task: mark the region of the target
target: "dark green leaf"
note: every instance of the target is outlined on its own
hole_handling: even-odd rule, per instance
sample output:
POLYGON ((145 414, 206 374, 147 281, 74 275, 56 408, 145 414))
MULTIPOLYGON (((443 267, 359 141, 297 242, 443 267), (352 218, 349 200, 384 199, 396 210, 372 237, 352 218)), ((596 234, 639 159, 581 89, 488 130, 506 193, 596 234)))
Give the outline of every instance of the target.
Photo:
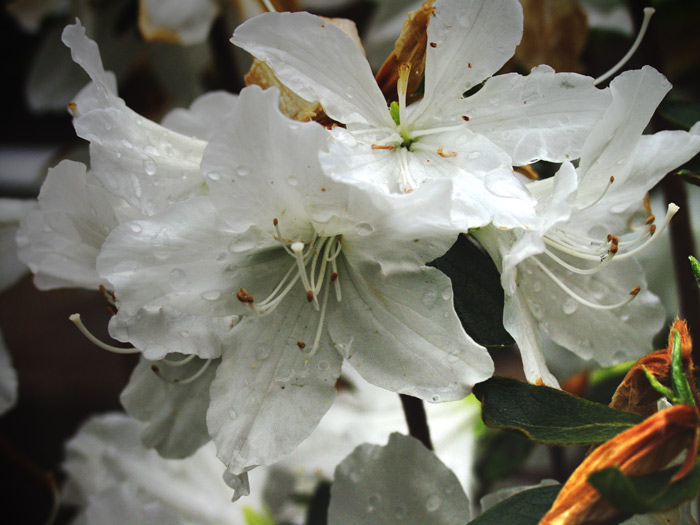
POLYGON ((661 103, 659 107, 659 114, 669 121, 686 129, 690 129, 697 121, 700 121, 700 103, 685 102, 676 100, 668 100, 661 103))
POLYGON ((685 181, 696 186, 700 186, 700 176, 696 175, 694 172, 687 169, 679 169, 675 174, 679 176, 685 181))
POLYGON ((477 452, 474 470, 479 480, 484 484, 489 484, 509 477, 518 471, 528 457, 535 444, 518 433, 489 430, 481 435, 477 442, 477 452))
POLYGON ((519 493, 494 506, 469 523, 469 525, 537 525, 541 519, 551 507, 561 489, 561 484, 530 489, 519 493))
POLYGON ((307 512, 305 524, 308 525, 326 525, 328 520, 327 516, 330 502, 330 496, 331 484, 326 481, 321 481, 317 486, 314 494, 311 499, 307 512))
POLYGON ((700 262, 694 257, 689 255, 689 259, 691 266, 692 271, 699 286, 700 286, 700 262))
POLYGON ((537 386, 505 377, 493 377, 488 380, 475 386, 474 393, 482 402, 482 418, 485 424, 490 427, 519 430, 534 441, 547 444, 586 444, 603 442, 642 421, 640 416, 620 411, 582 399, 562 391, 544 386, 537 386))
POLYGON ((696 465, 686 476, 675 482, 670 481, 679 468, 675 467, 658 472, 642 476, 625 476, 617 467, 611 467, 595 472, 588 477, 588 481, 600 494, 606 501, 622 512, 627 513, 637 513, 660 512, 674 508, 684 501, 691 499, 696 495, 700 486, 700 468, 696 465))
POLYGON ((479 344, 492 347, 510 346, 515 342, 503 326, 503 317, 504 299, 499 273, 490 257, 485 253, 470 239, 461 234, 456 243, 441 257, 430 263, 451 278, 453 288, 455 309, 467 333, 479 344))

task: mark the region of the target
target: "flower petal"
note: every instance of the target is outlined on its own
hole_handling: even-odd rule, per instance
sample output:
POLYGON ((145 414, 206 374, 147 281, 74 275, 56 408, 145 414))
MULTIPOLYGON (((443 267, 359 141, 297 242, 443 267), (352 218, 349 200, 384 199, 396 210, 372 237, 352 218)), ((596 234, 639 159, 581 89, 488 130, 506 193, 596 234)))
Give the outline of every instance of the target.
POLYGON ((218 124, 222 124, 229 119, 221 118, 234 110, 238 101, 238 96, 224 91, 214 91, 202 95, 193 101, 188 109, 178 108, 172 110, 161 121, 162 126, 181 134, 202 140, 209 141, 218 130, 218 124))
POLYGON ((457 0, 439 0, 435 6, 435 12, 428 25, 428 45, 426 53, 425 86, 425 96, 417 112, 422 113, 421 118, 429 118, 433 115, 455 116, 449 107, 461 98, 462 94, 494 73, 511 57, 522 36, 523 19, 522 8, 517 0, 475 0, 468 2, 457 0), (421 109, 431 107, 429 113, 421 109))
POLYGON ((330 407, 335 397, 335 382, 340 373, 341 358, 324 333, 318 352, 312 357, 299 349, 297 340, 311 346, 318 323, 318 313, 310 306, 298 308, 298 302, 286 301, 268 316, 243 319, 232 331, 230 350, 225 350, 211 389, 211 402, 207 415, 209 432, 217 446, 217 454, 232 474, 239 475, 257 466, 275 462, 288 454, 310 434, 330 407))
MULTIPOLYGON (((183 380, 196 374, 206 362, 197 358, 186 364, 175 367, 168 365, 166 361, 154 362, 141 358, 120 398, 122 404, 130 416, 137 420, 145 423, 141 429, 140 436, 144 446, 148 448, 155 448, 162 457, 177 459, 189 457, 210 440, 206 425, 206 411, 209 404, 209 389, 218 365, 218 361, 208 366, 203 375, 190 383, 182 384, 169 382, 176 379, 183 380), (159 376, 153 371, 153 366, 157 367, 159 376)), ((177 362, 182 356, 169 358, 173 362, 177 362)))
POLYGON ((350 38, 337 28, 320 18, 306 13, 266 13, 248 21, 237 28, 231 41, 257 58, 266 62, 282 82, 306 100, 321 102, 327 115, 347 125, 365 125, 394 127, 385 100, 375 81, 366 59, 350 38))
POLYGON ((594 88, 592 78, 572 73, 556 73, 549 66, 537 66, 527 77, 514 73, 492 77, 477 93, 463 100, 458 111, 469 118, 468 125, 471 130, 486 136, 511 156, 513 165, 529 164, 539 160, 558 162, 579 157, 583 143, 610 103, 610 92, 594 88))
POLYGON ((414 438, 394 433, 386 446, 364 444, 358 447, 336 468, 328 516, 330 525, 353 524, 392 525, 397 523, 408 524, 450 524, 466 522, 469 517, 469 502, 456 477, 437 457, 414 438))
POLYGON ((334 343, 351 365, 369 382, 396 392, 412 395, 435 402, 461 399, 470 393, 472 385, 490 377, 493 372, 493 362, 484 348, 477 344, 465 333, 453 307, 451 283, 446 276, 434 268, 398 266, 383 267, 374 262, 367 261, 353 267, 344 260, 339 263, 338 271, 343 296, 336 311, 329 315, 329 330, 334 343))

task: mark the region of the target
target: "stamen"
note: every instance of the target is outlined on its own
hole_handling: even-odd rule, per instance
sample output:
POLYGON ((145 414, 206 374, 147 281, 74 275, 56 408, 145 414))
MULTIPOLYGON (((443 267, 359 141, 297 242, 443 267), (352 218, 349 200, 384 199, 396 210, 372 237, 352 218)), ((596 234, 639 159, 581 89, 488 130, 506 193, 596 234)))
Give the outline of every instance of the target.
POLYGON ((406 119, 406 97, 407 93, 409 76, 411 68, 410 63, 403 63, 399 65, 399 77, 397 81, 397 88, 399 108, 399 128, 403 131, 406 119))
POLYGON ((370 149, 377 150, 393 150, 395 146, 393 145, 392 145, 391 145, 372 144, 370 149))
POLYGON ((457 153, 453 151, 444 151, 444 146, 440 146, 437 151, 438 155, 444 158, 455 157, 457 156, 457 153))
POLYGON ((594 80, 594 85, 597 85, 603 82, 616 73, 632 56, 636 51, 640 44, 648 27, 651 16, 655 13, 655 8, 648 7, 644 9, 644 17, 637 38, 628 52, 617 64, 604 74, 594 80))
POLYGON ((307 354, 308 357, 313 357, 316 353, 319 347, 322 332, 324 324, 325 316, 328 300, 328 295, 329 287, 326 287, 324 293, 319 321, 313 345, 311 349, 307 354))
POLYGON ((633 300, 642 288, 637 287, 630 292, 630 296, 625 301, 610 305, 603 305, 591 302, 585 299, 577 294, 569 288, 543 264, 542 264, 536 256, 531 258, 546 275, 551 279, 566 293, 575 300, 581 304, 597 310, 612 310, 624 306, 633 300))
POLYGON ((196 354, 191 354, 191 355, 182 359, 178 361, 170 361, 166 358, 163 359, 162 362, 167 365, 171 367, 178 367, 183 366, 187 364, 193 360, 196 356, 196 354))
POLYGON ((602 200, 603 198, 607 193, 615 179, 614 180, 614 176, 609 177, 609 182, 606 186, 601 194, 592 202, 578 209, 581 210, 579 211, 586 210, 592 207, 602 200))
POLYGON ((273 224, 276 230, 277 234, 277 239, 282 245, 287 253, 288 253, 293 256, 294 254, 288 247, 281 233, 281 231, 279 227, 279 222, 277 218, 273 218, 273 224))
POLYGON ((86 328, 82 322, 80 314, 76 313, 69 316, 69 320, 74 323, 84 336, 94 344, 102 349, 119 354, 133 354, 141 352, 134 347, 124 348, 117 347, 103 342, 98 339, 86 328))
MULTIPOLYGON (((409 170, 408 166, 407 157, 407 152, 405 148, 401 148, 399 152, 399 164, 401 176, 400 175, 399 183, 401 188, 405 193, 409 193, 417 188, 418 186, 415 181, 412 177, 409 170)), ((414 146, 419 146, 419 144, 414 144, 414 146)))
POLYGON ((203 365, 197 372, 190 376, 182 380, 178 379, 173 379, 171 380, 166 378, 161 374, 160 369, 156 364, 151 364, 151 370, 164 382, 172 384, 185 385, 193 382, 203 375, 213 360, 214 359, 207 359, 203 365))
POLYGON ((654 223, 655 221, 655 217, 653 214, 649 216, 645 222, 645 225, 649 225, 654 223))
POLYGON ((296 260, 299 273, 303 286, 307 293, 307 300, 314 303, 314 307, 318 310, 319 306, 315 297, 306 272, 305 262, 302 254, 304 247, 304 242, 297 241, 291 245, 291 249, 296 260))
MULTIPOLYGON (((679 208, 675 203, 668 203, 667 212, 661 227, 657 229, 656 224, 651 224, 649 231, 649 237, 642 243, 629 251, 626 251, 617 257, 619 258, 625 258, 633 255, 641 251, 657 239, 659 235, 667 226, 674 215, 678 212, 679 208)), ((623 242, 623 245, 628 244, 623 242)))
POLYGON ((272 4, 271 0, 262 0, 264 5, 268 12, 278 12, 272 4))

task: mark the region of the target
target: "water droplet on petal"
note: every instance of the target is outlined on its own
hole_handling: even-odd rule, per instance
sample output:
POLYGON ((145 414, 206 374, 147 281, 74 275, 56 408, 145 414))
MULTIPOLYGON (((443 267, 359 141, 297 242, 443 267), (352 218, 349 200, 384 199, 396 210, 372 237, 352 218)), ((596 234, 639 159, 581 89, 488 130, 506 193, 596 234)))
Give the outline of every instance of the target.
POLYGON ((220 298, 221 296, 221 292, 217 290, 212 290, 204 292, 200 295, 203 299, 210 301, 214 301, 220 298))
POLYGON ((526 299, 530 309, 530 310, 536 319, 542 320, 544 316, 543 310, 540 304, 536 301, 530 298, 526 299))
POLYGON ((154 161, 150 159, 148 159, 143 162, 144 168, 145 173, 150 176, 154 176, 157 171, 157 167, 154 161))
POLYGON ((328 369, 330 365, 328 361, 323 360, 318 363, 318 368, 321 370, 326 370, 328 369))
POLYGON ((189 331, 185 330, 183 330, 179 332, 181 337, 185 338, 189 337, 190 334, 189 331))
POLYGON ((292 186, 297 186, 299 181, 298 180, 297 178, 290 176, 287 180, 288 184, 292 186))
POLYGON ((468 158, 473 160, 477 159, 481 156, 481 152, 477 151, 473 151, 468 154, 468 158))
POLYGON ((151 145, 149 145, 144 148, 145 153, 154 157, 159 157, 160 155, 160 151, 155 147, 151 145))
POLYGON ((106 131, 110 131, 114 128, 113 127, 111 124, 112 123, 106 123, 105 126, 106 131))
POLYGON ((357 470, 352 470, 349 474, 350 479, 353 483, 357 483, 362 479, 362 475, 361 471, 357 470))
POLYGON ((630 317, 630 314, 629 313, 625 313, 620 316, 621 321, 625 322, 629 321, 630 317))
POLYGON ((122 144, 125 148, 130 150, 133 149, 133 145, 130 141, 126 139, 122 139, 121 142, 122 144))
POLYGON ((264 347, 260 347, 256 354, 256 359, 260 361, 264 361, 265 360, 269 357, 271 353, 271 349, 267 346, 262 346, 264 347))
POLYGON ((170 282, 173 287, 179 288, 183 287, 186 283, 186 274, 181 268, 175 268, 169 272, 169 276, 170 282))
POLYGON ((401 519, 406 516, 407 509, 405 505, 400 503, 394 507, 394 514, 395 518, 400 519, 401 519))
POLYGON ((356 228, 358 235, 367 235, 373 232, 375 230, 374 229, 370 224, 366 223, 360 223, 356 225, 356 228))
POLYGON ((422 302, 424 306, 429 308, 433 306, 434 305, 437 298, 437 292, 434 290, 429 290, 424 294, 422 298, 422 302))
POLYGON ((452 288, 451 286, 446 286, 442 291, 441 293, 441 297, 446 301, 451 299, 452 297, 452 288))
POLYGON ((572 298, 569 298, 563 303, 562 308, 563 312, 568 315, 572 315, 577 309, 578 305, 577 301, 572 298))
POLYGON ((217 181, 221 179, 221 175, 219 173, 215 172, 209 172, 207 175, 208 178, 213 181, 217 181))
MULTIPOLYGON (((541 292, 543 288, 543 284, 542 281, 538 280, 534 282, 533 287, 534 291, 538 293, 540 293, 541 292)), ((531 273, 531 271, 527 272, 530 273, 531 273)))
POLYGON ((441 399, 439 395, 435 395, 431 397, 432 402, 436 402, 436 403, 440 401, 440 399, 441 399))
POLYGON ((250 168, 244 165, 241 165, 236 168, 235 172, 238 176, 243 177, 245 177, 250 174, 250 168))
POLYGON ((368 501, 368 506, 367 508, 368 512, 373 512, 381 501, 381 496, 378 494, 373 494, 369 496, 368 501))
POLYGON ((426 508, 428 512, 433 512, 437 510, 440 506, 441 504, 441 500, 439 496, 435 495, 431 495, 428 499, 426 503, 426 508))
POLYGON ((291 367, 287 366, 283 366, 278 369, 274 380, 280 383, 285 383, 291 380, 292 376, 293 376, 294 372, 291 367))

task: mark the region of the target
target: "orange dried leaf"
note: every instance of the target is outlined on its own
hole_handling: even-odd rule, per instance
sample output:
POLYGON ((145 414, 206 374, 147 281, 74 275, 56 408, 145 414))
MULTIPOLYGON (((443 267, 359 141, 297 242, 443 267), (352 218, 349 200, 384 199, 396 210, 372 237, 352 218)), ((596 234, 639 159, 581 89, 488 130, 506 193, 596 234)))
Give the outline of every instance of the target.
POLYGON ((656 413, 641 423, 623 432, 594 450, 573 473, 562 489, 549 512, 543 518, 539 525, 573 525, 587 523, 603 522, 615 516, 617 512, 614 508, 603 500, 594 487, 589 484, 587 479, 593 472, 609 467, 616 466, 624 475, 643 475, 660 470, 681 452, 690 446, 689 455, 694 458, 698 419, 695 408, 687 405, 679 405, 656 413))
POLYGON ((407 89, 409 95, 415 92, 419 86, 424 75, 427 40, 427 29, 430 17, 433 12, 433 0, 426 0, 421 8, 410 13, 403 26, 401 34, 395 44, 394 49, 380 68, 376 76, 376 80, 387 101, 397 100, 397 83, 399 75, 399 66, 404 63, 410 64, 410 72, 407 89))

